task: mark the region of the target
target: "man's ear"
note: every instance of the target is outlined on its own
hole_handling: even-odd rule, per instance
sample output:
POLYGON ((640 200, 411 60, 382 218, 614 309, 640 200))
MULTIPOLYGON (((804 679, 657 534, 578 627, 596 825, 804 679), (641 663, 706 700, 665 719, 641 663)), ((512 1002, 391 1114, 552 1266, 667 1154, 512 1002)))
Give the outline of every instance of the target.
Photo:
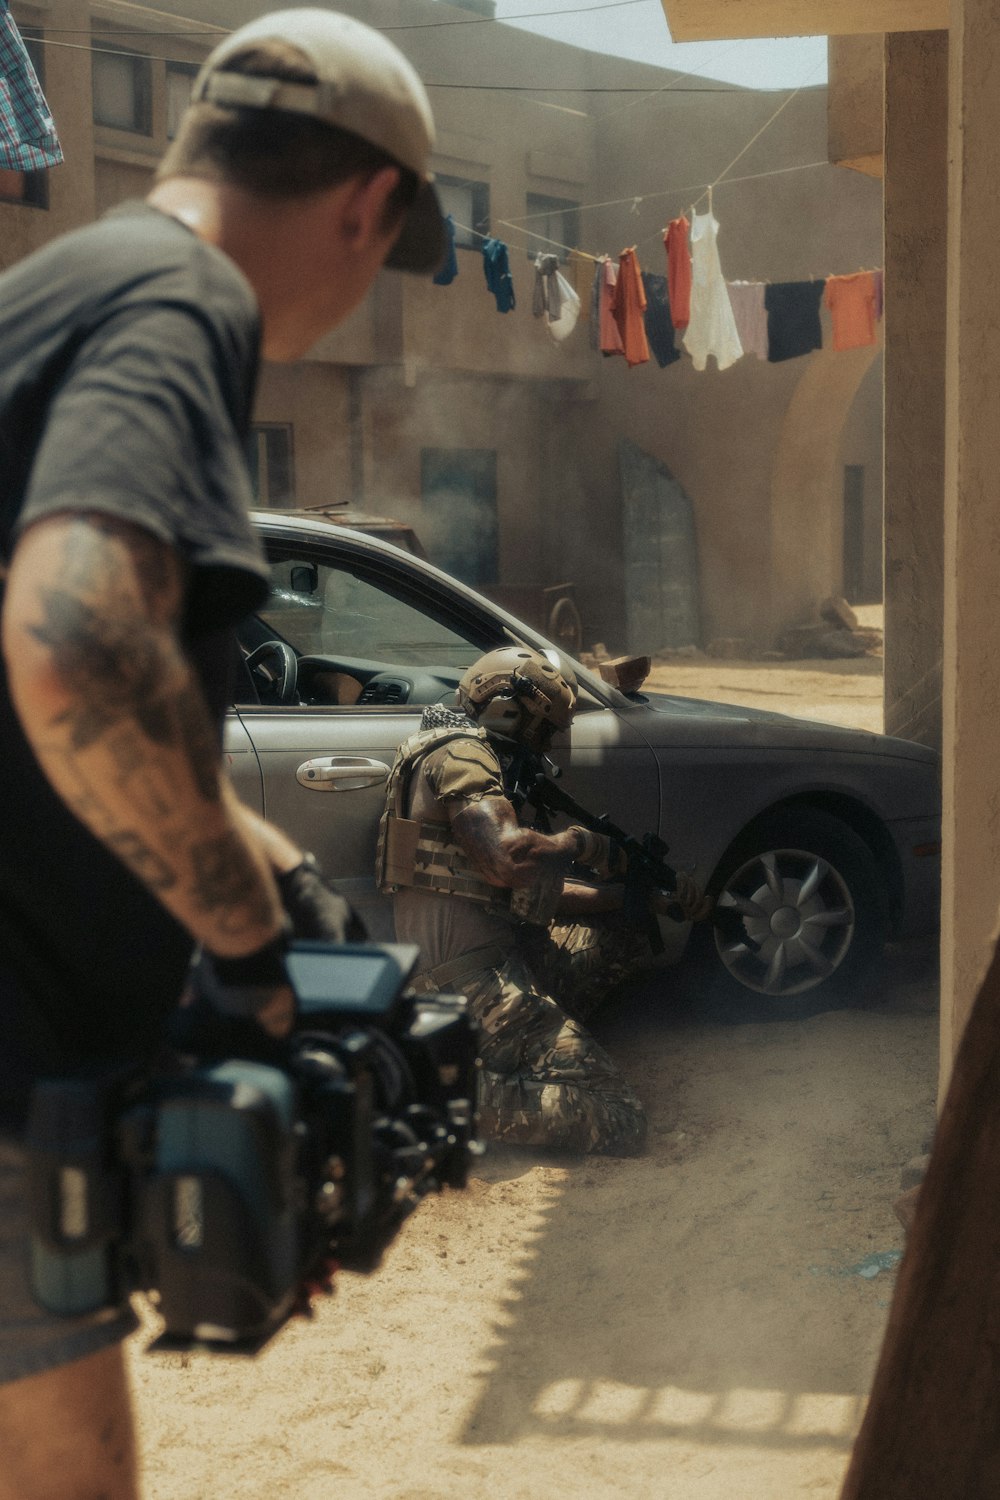
POLYGON ((400 169, 387 165, 368 178, 357 177, 354 182, 353 188, 344 204, 343 225, 345 237, 352 249, 359 250, 375 240, 388 238, 391 244, 402 222, 387 222, 386 214, 388 201, 400 180, 400 169))

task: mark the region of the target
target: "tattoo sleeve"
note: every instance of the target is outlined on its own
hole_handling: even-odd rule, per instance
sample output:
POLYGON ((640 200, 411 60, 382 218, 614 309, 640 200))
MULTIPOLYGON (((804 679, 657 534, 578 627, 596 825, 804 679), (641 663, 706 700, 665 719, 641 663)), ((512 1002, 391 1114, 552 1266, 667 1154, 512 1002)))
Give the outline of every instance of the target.
POLYGON ((127 523, 95 515, 55 516, 28 529, 14 553, 4 606, 3 641, 14 704, 42 768, 67 805, 203 943, 221 954, 260 946, 280 925, 280 903, 265 858, 222 775, 216 735, 200 687, 178 638, 185 583, 182 561, 165 543, 127 523))

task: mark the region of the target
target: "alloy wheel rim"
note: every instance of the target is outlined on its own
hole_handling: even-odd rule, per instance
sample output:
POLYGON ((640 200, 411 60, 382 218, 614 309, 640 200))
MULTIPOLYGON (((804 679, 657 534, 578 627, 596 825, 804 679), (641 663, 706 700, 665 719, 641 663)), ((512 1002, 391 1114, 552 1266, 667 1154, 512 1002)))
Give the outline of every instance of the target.
POLYGON ((756 854, 730 875, 718 899, 718 907, 739 913, 743 926, 735 935, 716 929, 715 938, 718 955, 730 975, 742 986, 757 993, 777 997, 801 995, 829 980, 845 959, 855 936, 856 914, 848 885, 834 866, 813 852, 782 848, 756 854))

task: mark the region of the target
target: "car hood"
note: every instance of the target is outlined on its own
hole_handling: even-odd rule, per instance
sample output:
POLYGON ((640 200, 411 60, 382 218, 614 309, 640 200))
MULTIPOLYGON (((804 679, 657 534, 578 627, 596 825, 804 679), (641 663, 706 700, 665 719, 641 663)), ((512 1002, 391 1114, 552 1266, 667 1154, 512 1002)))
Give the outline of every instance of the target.
POLYGON ((635 707, 642 718, 644 731, 651 744, 680 737, 688 744, 723 745, 732 744, 737 733, 740 743, 775 748, 892 756, 937 767, 941 758, 935 750, 908 740, 755 708, 644 691, 635 707))

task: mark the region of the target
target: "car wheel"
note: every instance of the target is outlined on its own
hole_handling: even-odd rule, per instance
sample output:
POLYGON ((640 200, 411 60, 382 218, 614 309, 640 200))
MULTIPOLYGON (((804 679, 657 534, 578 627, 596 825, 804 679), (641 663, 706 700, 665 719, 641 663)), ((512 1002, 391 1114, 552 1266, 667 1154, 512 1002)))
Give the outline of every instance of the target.
POLYGON ((888 905, 884 879, 870 847, 844 822, 819 810, 791 809, 762 818, 731 849, 712 888, 717 894, 717 916, 708 935, 714 952, 714 977, 731 994, 753 994, 790 1007, 825 1002, 865 1003, 866 995, 857 982, 883 949, 888 929, 888 905))

